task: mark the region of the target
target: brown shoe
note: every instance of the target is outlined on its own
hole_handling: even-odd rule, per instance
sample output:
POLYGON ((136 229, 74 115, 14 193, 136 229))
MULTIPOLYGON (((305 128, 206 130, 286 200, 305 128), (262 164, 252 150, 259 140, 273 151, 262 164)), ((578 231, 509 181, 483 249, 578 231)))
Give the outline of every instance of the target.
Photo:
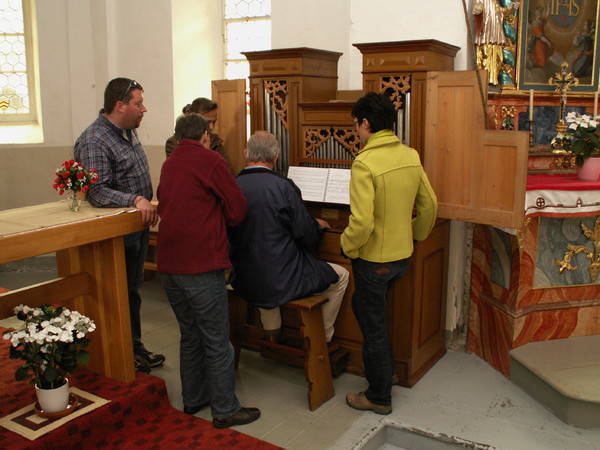
POLYGON ((357 393, 351 393, 347 394, 346 399, 346 403, 351 407, 358 410, 370 410, 378 414, 383 415, 387 415, 391 413, 392 409, 391 405, 381 405, 375 404, 371 402, 367 399, 364 391, 357 393))
POLYGON ((260 417, 260 410, 257 408, 246 408, 242 407, 238 412, 231 416, 226 418, 214 418, 213 423, 214 427, 219 428, 227 428, 233 426, 247 424, 252 422, 256 420, 260 417))

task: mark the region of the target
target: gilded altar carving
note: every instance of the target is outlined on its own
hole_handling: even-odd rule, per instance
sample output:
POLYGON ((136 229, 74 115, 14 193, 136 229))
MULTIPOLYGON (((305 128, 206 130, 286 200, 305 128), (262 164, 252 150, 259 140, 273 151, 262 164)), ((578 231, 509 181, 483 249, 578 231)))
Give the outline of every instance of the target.
POLYGON ((597 217, 595 223, 593 231, 583 223, 581 223, 581 227, 585 236, 593 242, 594 251, 590 250, 586 246, 580 245, 567 244, 567 250, 564 255, 562 260, 556 258, 555 262, 558 267, 559 273, 562 274, 565 270, 574 271, 578 269, 578 267, 571 264, 574 254, 585 253, 586 258, 590 260, 590 265, 588 269, 592 281, 596 281, 600 267, 600 217, 597 217))
POLYGON ((497 0, 476 0, 472 10, 475 27, 475 42, 477 50, 476 60, 478 69, 487 69, 489 77, 488 82, 493 85, 504 84, 513 84, 515 77, 515 48, 517 23, 516 16, 520 3, 516 1, 508 0, 501 2, 497 0))
POLYGON ((566 154, 565 155, 555 156, 551 163, 551 167, 552 166, 559 169, 573 169, 577 167, 575 163, 576 157, 566 154))
POLYGON ((269 95, 270 103, 272 108, 278 115, 285 128, 289 130, 288 121, 288 104, 287 99, 288 95, 287 88, 287 82, 284 80, 264 80, 264 89, 269 95))
POLYGON ((500 116, 502 120, 501 125, 501 129, 506 130, 514 130, 514 119, 516 116, 516 110, 515 106, 505 107, 507 106, 502 106, 500 116))

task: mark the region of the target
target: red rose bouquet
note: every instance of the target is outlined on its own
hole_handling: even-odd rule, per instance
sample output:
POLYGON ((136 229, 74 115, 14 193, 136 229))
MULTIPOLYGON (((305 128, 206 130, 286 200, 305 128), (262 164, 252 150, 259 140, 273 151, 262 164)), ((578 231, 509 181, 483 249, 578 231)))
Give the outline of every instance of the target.
POLYGON ((98 178, 98 174, 96 173, 96 169, 87 170, 78 162, 72 159, 64 162, 61 167, 56 170, 56 178, 54 183, 52 186, 61 195, 67 190, 84 193, 88 191, 91 185, 95 184, 98 178))

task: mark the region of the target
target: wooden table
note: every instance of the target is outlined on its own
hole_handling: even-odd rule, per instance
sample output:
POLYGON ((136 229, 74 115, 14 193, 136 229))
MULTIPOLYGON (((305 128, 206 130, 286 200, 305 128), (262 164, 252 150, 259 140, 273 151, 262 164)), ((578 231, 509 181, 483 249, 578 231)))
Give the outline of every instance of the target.
POLYGON ((95 321, 97 329, 89 336, 92 342, 89 348, 90 360, 87 369, 122 382, 129 382, 135 380, 123 240, 122 236, 143 229, 140 211, 132 208, 95 208, 84 201, 79 212, 71 212, 64 201, 8 210, 0 211, 0 265, 56 251, 58 279, 23 288, 0 295, 0 319, 13 315, 13 308, 20 304, 38 306, 44 303, 60 303, 89 317, 95 321))

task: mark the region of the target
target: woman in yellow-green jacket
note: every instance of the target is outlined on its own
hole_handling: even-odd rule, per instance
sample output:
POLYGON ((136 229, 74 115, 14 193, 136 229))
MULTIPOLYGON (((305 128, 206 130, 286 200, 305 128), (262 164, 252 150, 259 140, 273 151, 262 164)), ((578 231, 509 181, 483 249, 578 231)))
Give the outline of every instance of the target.
POLYGON ((406 273, 413 250, 413 239, 422 240, 426 238, 434 226, 437 209, 437 200, 415 150, 402 144, 392 131, 396 118, 395 108, 389 99, 381 94, 369 93, 357 101, 352 111, 355 126, 363 147, 353 163, 350 184, 350 202, 351 214, 348 226, 341 237, 342 252, 352 260, 355 288, 352 300, 352 307, 363 335, 363 361, 365 376, 369 384, 367 391, 347 394, 346 400, 349 406, 361 410, 371 410, 379 414, 388 414, 392 411, 391 402, 391 391, 394 366, 387 328, 387 290, 390 284, 406 273))

